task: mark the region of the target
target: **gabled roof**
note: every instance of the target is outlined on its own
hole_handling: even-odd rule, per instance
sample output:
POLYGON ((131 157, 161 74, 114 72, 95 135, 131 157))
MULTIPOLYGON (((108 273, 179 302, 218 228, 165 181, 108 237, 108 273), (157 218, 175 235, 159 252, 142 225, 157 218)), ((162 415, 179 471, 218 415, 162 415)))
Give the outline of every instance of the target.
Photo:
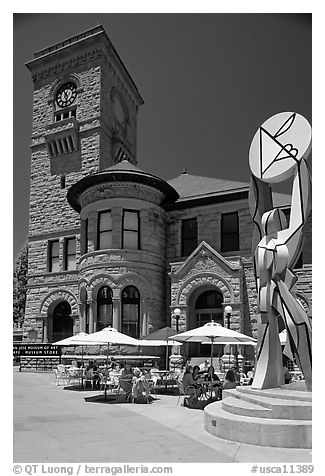
MULTIPOLYGON (((210 245, 203 240, 197 247, 185 260, 174 273, 174 275, 180 275, 187 271, 187 269, 194 269, 193 266, 194 261, 202 255, 202 251, 207 257, 212 258, 215 264, 220 264, 221 268, 233 271, 238 270, 238 266, 234 265, 225 258, 210 245)), ((209 268, 204 269, 206 272, 209 268)))

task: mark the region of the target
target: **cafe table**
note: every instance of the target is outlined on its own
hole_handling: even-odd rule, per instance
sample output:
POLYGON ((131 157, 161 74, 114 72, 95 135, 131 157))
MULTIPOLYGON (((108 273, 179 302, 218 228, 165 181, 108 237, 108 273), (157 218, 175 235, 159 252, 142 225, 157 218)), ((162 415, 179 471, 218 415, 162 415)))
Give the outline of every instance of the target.
POLYGON ((176 380, 174 376, 174 372, 169 371, 165 370, 154 370, 154 372, 152 372, 152 375, 157 375, 158 379, 157 384, 162 384, 165 388, 165 392, 169 391, 168 390, 168 386, 171 390, 172 389, 176 380))

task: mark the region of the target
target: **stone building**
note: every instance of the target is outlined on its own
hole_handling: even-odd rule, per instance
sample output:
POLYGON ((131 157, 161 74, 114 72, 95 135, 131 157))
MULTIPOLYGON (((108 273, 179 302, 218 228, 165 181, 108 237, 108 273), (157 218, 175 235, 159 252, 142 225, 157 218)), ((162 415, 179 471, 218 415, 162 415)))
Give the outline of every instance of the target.
MULTIPOLYGON (((248 208, 248 184, 191 175, 185 172, 168 182, 137 167, 137 115, 143 100, 134 82, 102 27, 97 27, 35 53, 34 59, 27 63, 34 82, 34 94, 31 169, 28 282, 26 311, 23 333, 24 341, 52 342, 81 331, 93 332, 110 325, 134 337, 141 337, 166 325, 182 330, 195 327, 213 319, 225 324, 224 307, 231 304, 233 310, 229 324, 231 328, 252 335, 256 335, 257 299, 252 263, 251 248, 253 227, 248 208), (176 307, 182 310, 179 319, 172 313, 176 307)), ((311 217, 306 227, 303 252, 297 264, 297 295, 311 315, 311 217)), ((274 193, 274 204, 290 213, 290 196, 274 193)), ((203 355, 205 346, 193 345, 189 350, 194 355, 203 355)))

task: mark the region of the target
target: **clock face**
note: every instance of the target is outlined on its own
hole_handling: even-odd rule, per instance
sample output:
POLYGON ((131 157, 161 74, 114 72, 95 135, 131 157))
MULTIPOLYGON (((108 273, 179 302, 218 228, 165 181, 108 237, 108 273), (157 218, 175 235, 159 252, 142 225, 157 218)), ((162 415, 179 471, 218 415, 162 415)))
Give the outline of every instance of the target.
POLYGON ((59 107, 63 108, 66 107, 70 106, 75 100, 77 95, 76 86, 75 84, 70 82, 71 83, 66 83, 61 86, 58 91, 56 97, 56 101, 59 107))

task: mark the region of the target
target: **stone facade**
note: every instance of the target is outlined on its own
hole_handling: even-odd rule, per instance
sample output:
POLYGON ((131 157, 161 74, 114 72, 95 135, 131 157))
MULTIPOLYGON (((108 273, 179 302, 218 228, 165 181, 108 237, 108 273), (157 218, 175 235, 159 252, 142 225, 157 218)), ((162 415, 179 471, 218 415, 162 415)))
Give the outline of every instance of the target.
MULTIPOLYGON (((51 342, 59 335, 58 322, 62 323, 64 336, 81 331, 95 332, 100 324, 100 293, 103 287, 111 291, 109 303, 113 326, 122 331, 124 315, 132 305, 137 306, 138 317, 137 338, 167 325, 183 330, 196 327, 207 312, 221 323, 246 334, 256 336, 258 315, 257 296, 251 252, 253 226, 248 207, 248 186, 228 182, 221 191, 217 186, 205 196, 196 191, 189 199, 178 194, 178 177, 169 183, 136 167, 137 115, 143 101, 134 83, 101 26, 37 53, 28 65, 34 81, 34 93, 30 203, 28 289, 23 337, 25 341, 51 342), (238 217, 238 250, 222 251, 222 215, 235 212, 238 217), (197 220, 196 244, 190 254, 182 255, 182 222, 192 218, 197 220), (76 87, 76 101, 61 110, 56 101, 58 88, 71 81, 76 87), (106 233, 111 234, 111 246, 106 249, 99 244, 100 213, 108 213, 111 226, 106 233), (204 293, 220 300, 209 310, 203 310, 196 305, 204 293), (126 211, 135 213, 138 228, 129 230, 123 225, 126 211), (137 289, 139 299, 129 304, 124 302, 125 289, 137 289), (123 239, 129 232, 138 238, 137 246, 126 246, 123 239), (225 305, 231 305, 233 310, 228 322, 224 312, 225 305), (177 321, 173 312, 177 307, 182 311, 177 321), (72 256, 67 246, 71 241, 74 247, 72 256)), ((298 280, 296 286, 297 297, 311 317, 311 216, 304 232, 303 266, 296 270, 298 280)), ((186 174, 181 174, 182 184, 187 179, 186 174)), ((288 202, 276 205, 287 208, 288 202)))

